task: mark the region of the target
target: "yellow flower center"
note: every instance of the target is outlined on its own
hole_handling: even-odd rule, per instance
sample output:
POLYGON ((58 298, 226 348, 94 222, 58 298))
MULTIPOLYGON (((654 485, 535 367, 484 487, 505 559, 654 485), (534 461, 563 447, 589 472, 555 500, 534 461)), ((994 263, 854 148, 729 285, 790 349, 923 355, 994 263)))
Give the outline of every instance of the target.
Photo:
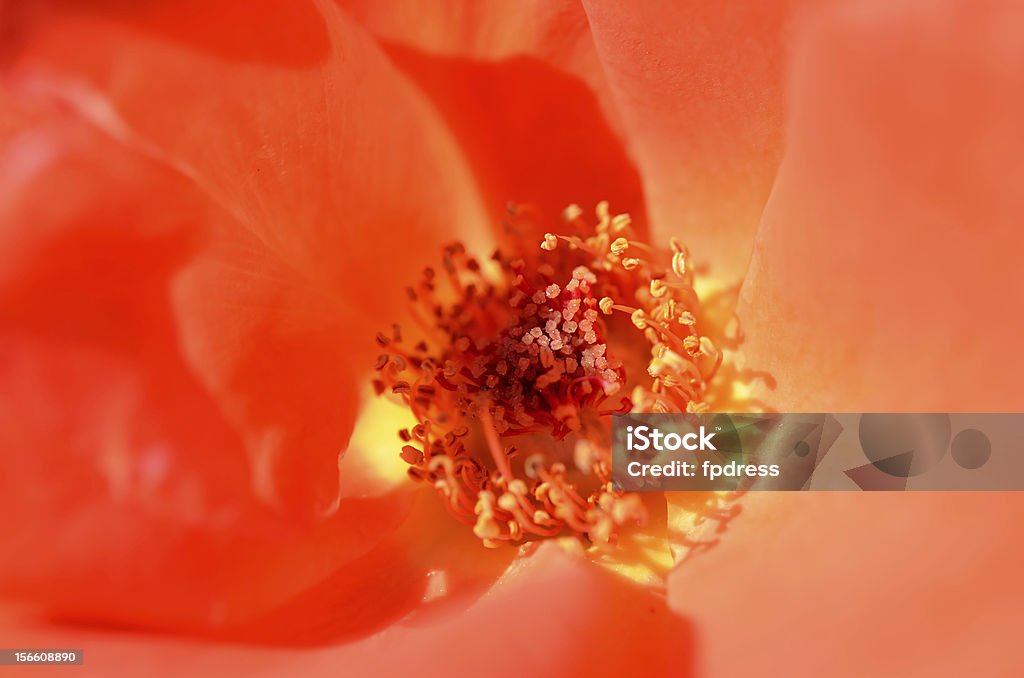
POLYGON ((566 208, 562 232, 545 234, 539 247, 519 233, 539 232, 529 209, 511 209, 507 225, 509 243, 484 261, 473 258, 459 242, 444 248, 442 273, 427 268, 416 285, 408 289, 414 326, 376 337, 384 351, 377 360, 376 392, 399 398, 419 423, 400 432, 403 458, 413 479, 433 484, 451 515, 470 526, 486 545, 516 544, 531 539, 575 535, 600 548, 612 548, 624 533, 643 527, 650 517, 650 502, 615 488, 611 482, 610 415, 617 412, 703 412, 715 404, 707 385, 722 363, 721 351, 701 332, 702 314, 686 249, 673 239, 664 251, 640 241, 627 214, 611 215, 605 202, 597 205, 596 224, 588 224, 577 206, 566 208))

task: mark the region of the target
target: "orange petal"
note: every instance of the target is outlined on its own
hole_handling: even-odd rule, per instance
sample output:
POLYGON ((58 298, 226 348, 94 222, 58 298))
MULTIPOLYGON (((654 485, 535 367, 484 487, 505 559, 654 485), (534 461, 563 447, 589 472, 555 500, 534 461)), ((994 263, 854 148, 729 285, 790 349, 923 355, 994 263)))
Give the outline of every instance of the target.
POLYGON ((13 29, 7 69, 25 88, 53 92, 117 136, 127 136, 180 168, 286 266, 317 287, 370 317, 389 317, 410 275, 429 259, 432 243, 464 233, 485 233, 490 224, 482 216, 472 179, 459 152, 424 98, 395 70, 371 40, 330 3, 278 0, 243 9, 229 0, 133 2, 107 0, 97 3, 61 3, 49 11, 25 12, 13 29), (98 106, 80 95, 87 88, 99 93, 104 106, 98 106))
POLYGON ((497 216, 508 201, 529 203, 552 220, 571 202, 590 209, 600 200, 610 200, 613 210, 630 212, 646 228, 642 185, 622 139, 615 111, 582 9, 578 4, 538 1, 511 3, 453 0, 432 4, 401 2, 384 6, 358 0, 343 0, 342 5, 376 34, 389 55, 429 96, 465 151, 490 213, 497 216))
POLYGON ((670 577, 670 606, 692 619, 700 634, 701 671, 708 675, 753 675, 770 666, 785 666, 789 676, 927 675, 1017 675, 1024 669, 1024 654, 1015 649, 1020 601, 1024 595, 1024 582, 1019 575, 1020 545, 1006 542, 1006 526, 1024 521, 1024 504, 1014 494, 766 493, 747 496, 743 510, 718 545, 687 562, 670 577))
POLYGON ((568 70, 589 60, 591 66, 586 69, 596 75, 600 70, 589 34, 586 15, 578 3, 562 1, 532 0, 510 3, 499 0, 443 0, 427 5, 410 0, 399 0, 384 5, 368 0, 338 0, 338 4, 349 14, 371 30, 374 35, 387 44, 399 44, 432 54, 487 60, 497 60, 526 55, 542 58, 568 70))
MULTIPOLYGON (((359 404, 356 378, 372 364, 371 347, 354 340, 353 309, 296 273, 248 230, 233 224, 225 224, 209 237, 203 250, 174 279, 174 304, 184 355, 203 384, 214 395, 228 420, 241 432, 252 468, 254 490, 268 504, 283 507, 298 517, 315 519, 335 511, 339 497, 339 459, 346 447, 359 404)), ((372 336, 374 327, 358 324, 364 334, 372 336)))
MULTIPOLYGON (((281 605, 243 622, 223 629, 218 639, 284 646, 336 645, 357 641, 415 614, 432 619, 461 613, 491 588, 516 556, 514 548, 484 549, 469 527, 453 520, 432 488, 420 486, 419 491, 369 499, 343 500, 342 511, 348 506, 385 507, 384 514, 357 528, 370 534, 387 526, 383 520, 396 514, 395 504, 405 509, 406 520, 386 532, 372 549, 339 565, 331 574, 281 605)), ((279 574, 272 571, 280 563, 268 564, 261 573, 269 579, 291 576, 287 564, 279 574)))
POLYGON ((480 215, 475 188, 460 154, 430 107, 364 35, 332 6, 277 1, 240 13, 232 2, 132 3, 112 0, 87 6, 73 3, 23 16, 7 69, 22 91, 60 99, 117 138, 180 169, 232 218, 210 234, 208 245, 176 281, 174 298, 187 360, 224 409, 229 421, 248 432, 245 444, 257 470, 261 494, 301 515, 315 516, 330 510, 338 498, 337 462, 353 415, 352 382, 371 367, 375 331, 396 317, 406 283, 434 256, 434 243, 469 230, 476 241, 486 241, 490 223, 480 215))
MULTIPOLYGON (((1013 259, 1021 244, 1020 160, 1024 143, 1017 121, 1024 116, 1019 76, 1024 65, 1020 7, 957 3, 837 5, 807 21, 794 59, 789 148, 761 230, 742 310, 750 366, 772 370, 781 384, 768 400, 782 410, 953 411, 1021 410, 1021 362, 1013 358, 1023 295, 1013 259)), ((1021 652, 992 650, 1012 647, 1022 585, 1019 574, 1020 546, 1006 538, 1006 527, 1024 518, 1020 495, 987 493, 813 494, 751 494, 717 546, 681 567, 669 583, 672 607, 693 616, 704 637, 704 669, 710 674, 738 674, 784 664, 793 675, 963 674, 1012 675, 1024 668, 1021 652)))
POLYGON ((688 244, 698 261, 710 262, 715 272, 728 280, 737 280, 746 268, 756 227, 774 177, 781 151, 782 68, 786 46, 786 29, 796 3, 749 3, 740 8, 721 3, 687 2, 670 6, 650 1, 623 3, 588 0, 584 3, 597 48, 642 176, 653 232, 660 237, 676 236, 688 244))
MULTIPOLYGON (((211 228, 228 220, 176 172, 117 145, 72 117, 29 111, 0 147, 0 358, 0 455, 5 469, 0 484, 0 596, 40 605, 50 613, 65 618, 196 631, 219 629, 268 612, 334 572, 343 563, 362 557, 399 524, 409 506, 393 497, 346 501, 334 515, 315 524, 289 520, 255 494, 250 444, 260 429, 241 426, 224 415, 233 407, 209 392, 180 344, 180 318, 173 299, 179 277, 204 256, 211 228)), ((271 360, 282 367, 266 372, 284 392, 301 392, 319 341, 297 339, 290 352, 279 353, 275 332, 225 320, 217 328, 246 338, 219 359, 228 365, 271 360)), ((296 425, 294 455, 299 437, 334 454, 327 467, 337 485, 337 457, 351 426, 355 392, 338 390, 334 418, 323 422, 314 406, 309 419, 296 423, 296 409, 256 413, 296 425)), ((324 366, 324 377, 307 389, 314 397, 336 388, 337 377, 324 366)), ((231 290, 210 288, 211 304, 231 306, 231 290)), ((268 322, 280 317, 281 309, 268 303, 262 310, 268 322)), ((234 385, 257 392, 268 384, 259 380, 234 385)))
POLYGON ((338 0, 339 4, 387 46, 400 46, 438 57, 451 57, 484 62, 526 58, 540 61, 558 71, 582 80, 599 99, 601 109, 612 128, 621 136, 621 127, 601 63, 596 51, 584 9, 577 1, 527 0, 511 3, 500 0, 441 0, 429 5, 411 0, 401 0, 383 5, 372 0, 338 0))
POLYGON ((267 671, 306 675, 336 675, 340 667, 352 675, 400 675, 447 676, 468 671, 496 677, 534 675, 600 675, 654 673, 687 676, 693 672, 693 635, 686 621, 668 612, 663 598, 548 544, 513 570, 492 591, 461 613, 423 619, 414 617, 360 643, 311 651, 277 650, 231 646, 213 646, 177 640, 58 628, 4 628, 6 642, 18 644, 86 647, 86 660, 81 670, 97 674, 144 665, 150 675, 221 675, 226 671, 247 673, 267 671))
POLYGON ((765 216, 741 306, 748 366, 772 371, 781 383, 769 401, 784 411, 1018 411, 1024 408, 1024 363, 1017 358, 1024 293, 1017 255, 1024 246, 1024 196, 1022 192, 1024 139, 1019 122, 1024 116, 1022 15, 1018 7, 929 3, 918 9, 881 5, 858 9, 836 7, 808 22, 792 67, 793 94, 787 155, 765 216))

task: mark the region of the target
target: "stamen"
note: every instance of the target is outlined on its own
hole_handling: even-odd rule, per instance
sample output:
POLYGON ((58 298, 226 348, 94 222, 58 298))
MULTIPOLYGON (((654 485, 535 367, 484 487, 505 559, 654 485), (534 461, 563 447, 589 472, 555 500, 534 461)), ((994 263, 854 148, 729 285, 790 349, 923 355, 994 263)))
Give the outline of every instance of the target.
MULTIPOLYGON (((683 265, 684 248, 673 239, 670 255, 641 241, 628 214, 613 215, 604 201, 595 208, 597 223, 587 229, 581 208, 572 204, 561 214, 576 234, 545 233, 541 244, 515 237, 491 256, 492 266, 481 266, 458 242, 443 249, 443 276, 428 268, 407 292, 415 325, 376 335, 384 353, 377 358, 375 388, 405 403, 419 423, 410 430, 402 430, 400 456, 409 466, 409 477, 433 484, 452 517, 470 526, 487 547, 561 535, 575 535, 601 549, 613 548, 623 534, 642 526, 649 517, 640 498, 615 489, 611 484, 610 416, 618 411, 690 412, 707 410, 708 385, 722 361, 722 352, 697 330, 702 318, 690 274, 683 265), (609 402, 619 391, 630 395, 609 402)), ((510 234, 523 222, 536 234, 533 209, 514 205, 509 211, 510 234)))
POLYGON ((515 478, 509 466, 507 457, 501 446, 492 416, 487 406, 480 409, 480 417, 483 424, 483 431, 488 449, 500 472, 505 482, 512 482, 515 478))

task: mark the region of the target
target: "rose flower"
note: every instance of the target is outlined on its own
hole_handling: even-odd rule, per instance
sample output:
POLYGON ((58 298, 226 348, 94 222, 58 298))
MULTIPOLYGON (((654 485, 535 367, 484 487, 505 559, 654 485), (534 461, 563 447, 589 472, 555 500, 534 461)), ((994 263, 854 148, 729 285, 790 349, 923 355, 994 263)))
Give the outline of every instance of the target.
POLYGON ((1017 547, 1004 533, 1024 511, 1015 494, 901 493, 627 494, 607 479, 608 420, 614 411, 1014 411, 1024 407, 1018 346, 1024 293, 1015 257, 1021 246, 1024 94, 1021 8, 1000 2, 613 3, 609 2, 284 2, 56 0, 0 5, 0 516, 0 590, 5 646, 85 648, 84 667, 102 675, 134 665, 154 674, 245 672, 516 675, 626 671, 731 674, 783 665, 796 674, 1020 672, 1022 659, 1006 650, 1021 597, 1017 547))

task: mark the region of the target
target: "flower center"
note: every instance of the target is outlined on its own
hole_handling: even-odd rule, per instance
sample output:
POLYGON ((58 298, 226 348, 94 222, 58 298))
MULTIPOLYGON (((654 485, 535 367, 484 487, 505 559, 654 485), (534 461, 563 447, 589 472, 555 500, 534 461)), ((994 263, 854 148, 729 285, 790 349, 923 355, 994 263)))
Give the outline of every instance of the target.
POLYGON ((537 231, 529 209, 510 208, 507 243, 484 262, 472 257, 459 242, 443 250, 443 273, 427 268, 416 286, 408 288, 414 325, 405 334, 397 324, 390 335, 379 334, 376 339, 385 351, 377 359, 377 394, 389 392, 409 407, 419 424, 401 432, 403 458, 413 479, 433 484, 451 515, 470 526, 487 546, 572 534, 600 547, 613 547, 623 533, 644 526, 650 514, 639 495, 621 492, 611 482, 610 415, 617 412, 702 412, 709 408, 707 383, 721 365, 721 354, 709 338, 697 332, 703 319, 685 249, 673 239, 668 250, 656 249, 638 239, 628 214, 611 215, 605 202, 596 209, 597 224, 589 225, 576 205, 565 209, 563 233, 546 233, 539 248, 518 233, 537 231))

